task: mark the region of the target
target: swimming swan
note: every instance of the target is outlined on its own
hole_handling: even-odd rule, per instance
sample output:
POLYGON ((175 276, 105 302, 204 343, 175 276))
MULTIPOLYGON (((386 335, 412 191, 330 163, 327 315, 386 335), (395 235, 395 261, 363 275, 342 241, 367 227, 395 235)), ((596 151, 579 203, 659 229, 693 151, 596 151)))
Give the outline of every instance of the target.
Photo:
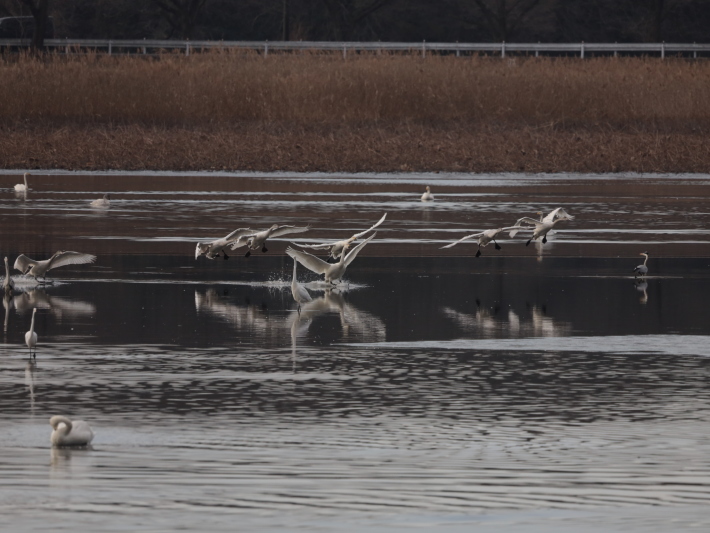
POLYGON ((375 224, 366 230, 353 235, 349 239, 338 241, 333 243, 319 244, 299 244, 300 247, 315 249, 326 249, 330 248, 330 252, 327 261, 329 263, 331 259, 336 260, 342 255, 343 251, 349 247, 352 242, 362 237, 382 224, 386 220, 387 213, 385 213, 381 219, 375 224))
POLYGON ((327 283, 334 283, 334 281, 341 279, 350 263, 354 260, 358 253, 375 237, 376 232, 358 245, 348 254, 342 253, 338 262, 333 264, 328 263, 313 255, 299 250, 295 250, 290 247, 286 248, 286 253, 307 268, 317 274, 323 274, 327 283))
POLYGON ((10 274, 8 259, 7 257, 4 258, 5 268, 5 277, 3 281, 3 291, 6 293, 10 293, 14 288, 14 282, 11 277, 10 274))
POLYGON ((24 173, 23 177, 24 179, 24 184, 16 184, 13 189, 17 192, 25 192, 29 190, 29 187, 27 182, 27 178, 29 175, 29 173, 24 173))
POLYGON ((38 337, 35 331, 34 332, 36 308, 33 309, 33 310, 30 330, 25 333, 25 341, 30 351, 30 358, 32 358, 32 349, 35 349, 34 357, 36 360, 36 346, 38 337))
POLYGON ((306 303, 312 301, 312 297, 308 292, 302 285, 298 283, 297 278, 297 262, 294 257, 293 277, 291 287, 292 294, 294 299, 298 304, 298 310, 299 316, 301 311, 301 304, 306 303))
POLYGON ((71 251, 57 251, 50 259, 38 261, 29 258, 24 255, 20 255, 16 260, 13 268, 20 271, 24 274, 32 276, 36 279, 39 277, 45 278, 47 272, 52 269, 68 265, 94 263, 97 256, 71 251))
POLYGON ((49 422, 53 429, 50 439, 52 445, 57 447, 66 446, 85 446, 89 444, 94 437, 94 433, 88 423, 82 420, 77 420, 73 422, 68 418, 60 415, 56 415, 51 417, 49 422))
POLYGON ((648 267, 646 266, 649 256, 648 252, 643 252, 639 254, 645 257, 643 264, 636 266, 633 271, 636 277, 640 276, 645 277, 648 272, 648 267))
POLYGON ((426 191, 422 194, 421 199, 422 202, 433 201, 435 197, 431 194, 429 186, 426 186, 426 191))
POLYGON ((109 208, 110 206, 110 196, 109 194, 105 194, 101 199, 94 200, 90 202, 90 206, 96 208, 109 208))
POLYGON ((243 236, 253 234, 253 230, 246 228, 239 228, 222 238, 206 243, 197 243, 195 251, 195 260, 200 256, 205 255, 208 259, 215 260, 222 252, 224 260, 228 260, 229 258, 224 250, 228 245, 237 241, 243 236))
POLYGON ((475 257, 479 257, 481 254, 480 248, 488 245, 491 241, 494 242, 496 251, 501 249, 500 245, 496 242, 496 237, 501 233, 505 231, 518 230, 523 229, 526 227, 517 225, 515 226, 493 229, 486 230, 482 232, 466 236, 448 245, 442 247, 442 249, 446 248, 450 248, 461 242, 471 239, 477 239, 478 249, 475 257))
POLYGON ((238 241, 233 243, 230 247, 233 250, 246 245, 248 250, 244 257, 250 257, 251 251, 261 248, 263 253, 268 251, 265 245, 268 238, 281 236, 287 234, 304 232, 309 230, 310 226, 303 227, 289 226, 280 226, 274 223, 269 229, 241 237, 238 241))

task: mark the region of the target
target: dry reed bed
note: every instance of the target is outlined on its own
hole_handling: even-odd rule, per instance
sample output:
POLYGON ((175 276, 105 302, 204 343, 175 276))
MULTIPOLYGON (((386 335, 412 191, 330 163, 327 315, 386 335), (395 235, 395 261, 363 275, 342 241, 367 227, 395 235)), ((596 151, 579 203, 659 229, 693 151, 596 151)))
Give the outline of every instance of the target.
POLYGON ((425 123, 499 121, 518 124, 611 125, 618 127, 633 125, 673 127, 707 127, 710 123, 710 64, 703 61, 667 60, 635 58, 565 59, 531 59, 462 58, 434 56, 425 59, 402 55, 366 56, 344 60, 336 55, 307 54, 260 56, 253 53, 226 51, 189 56, 166 54, 155 60, 92 55, 74 59, 56 58, 43 61, 26 58, 16 62, 0 62, 0 119, 7 121, 33 120, 90 123, 186 125, 240 121, 318 123, 371 123, 412 121, 425 123))

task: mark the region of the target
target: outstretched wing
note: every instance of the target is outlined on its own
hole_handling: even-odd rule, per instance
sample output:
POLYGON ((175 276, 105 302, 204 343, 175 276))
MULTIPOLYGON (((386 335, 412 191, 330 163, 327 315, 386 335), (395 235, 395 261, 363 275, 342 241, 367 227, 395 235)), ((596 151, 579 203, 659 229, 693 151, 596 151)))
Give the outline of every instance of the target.
POLYGON ((88 254, 71 251, 62 251, 55 254, 48 268, 48 270, 68 265, 74 265, 92 263, 96 261, 96 256, 88 254))
POLYGON ((377 235, 374 232, 370 237, 365 240, 358 245, 345 257, 344 262, 347 267, 350 263, 354 260, 357 255, 362 249, 366 245, 377 235))
POLYGON ((525 226, 521 226, 521 224, 525 224, 532 225, 536 227, 541 223, 536 220, 529 217, 524 217, 519 219, 512 228, 515 228, 510 231, 509 237, 514 237, 520 230, 533 229, 531 228, 526 228, 525 226))
POLYGON ((457 241, 450 244, 442 247, 441 249, 448 248, 450 248, 461 242, 474 238, 477 238, 482 236, 485 234, 482 232, 474 234, 470 235, 469 235, 462 238, 457 241))
POLYGON ((318 249, 328 249, 338 243, 315 244, 300 244, 299 242, 298 246, 305 248, 318 249))
POLYGON ((224 238, 225 243, 230 243, 239 239, 244 236, 249 235, 253 235, 254 231, 249 228, 241 228, 232 232, 225 237, 224 238))
POLYGON ((358 239, 379 226, 385 221, 387 214, 386 212, 381 219, 375 224, 366 230, 356 234, 352 236, 353 238, 358 239))
POLYGON ((567 220, 572 220, 576 217, 570 215, 562 208, 556 208, 543 218, 543 222, 553 222, 557 218, 567 220))
POLYGON ((24 255, 17 256, 17 258, 13 266, 13 268, 25 274, 30 268, 38 263, 38 261, 31 259, 24 255))
POLYGON ((281 226, 273 231, 270 235, 270 237, 276 237, 288 234, 297 233, 301 233, 309 230, 310 226, 303 227, 289 226, 281 226))
POLYGON ((308 253, 288 247, 286 250, 287 255, 295 259, 308 269, 317 274, 324 274, 330 265, 330 264, 308 253))

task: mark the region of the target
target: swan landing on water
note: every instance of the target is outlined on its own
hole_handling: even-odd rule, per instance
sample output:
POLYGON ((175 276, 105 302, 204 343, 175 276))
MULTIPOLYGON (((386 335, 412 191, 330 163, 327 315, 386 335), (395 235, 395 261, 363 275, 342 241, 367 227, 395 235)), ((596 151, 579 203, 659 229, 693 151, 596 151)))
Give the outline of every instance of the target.
POLYGON ((14 269, 18 270, 24 274, 32 276, 36 279, 39 277, 45 278, 47 272, 52 269, 67 265, 94 263, 96 259, 96 256, 88 254, 71 251, 57 251, 50 259, 39 261, 34 260, 24 255, 19 255, 14 264, 14 269))
POLYGON ((50 439, 52 445, 57 447, 66 446, 85 446, 91 443, 94 437, 94 433, 88 423, 82 420, 77 420, 73 422, 68 418, 60 415, 56 415, 51 417, 49 422, 53 429, 50 439))

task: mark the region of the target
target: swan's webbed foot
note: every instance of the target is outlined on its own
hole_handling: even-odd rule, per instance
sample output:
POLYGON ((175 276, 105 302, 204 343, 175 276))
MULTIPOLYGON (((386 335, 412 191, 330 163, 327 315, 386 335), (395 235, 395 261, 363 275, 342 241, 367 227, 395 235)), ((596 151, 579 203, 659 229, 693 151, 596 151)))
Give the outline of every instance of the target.
POLYGON ((529 239, 526 244, 526 246, 530 246, 529 245, 532 239, 529 239))
POLYGON ((266 253, 268 250, 265 246, 265 244, 262 248, 262 253, 266 253))
POLYGON ((475 257, 479 257, 481 256, 481 252, 480 249, 478 250, 477 251, 475 255, 475 257))
POLYGON ((251 255, 251 251, 249 250, 248 250, 244 257, 248 257, 247 258, 251 255))
POLYGON ((223 258, 224 260, 228 260, 229 258, 230 257, 226 254, 227 253, 223 251, 223 258))
POLYGON ((501 250, 501 246, 495 241, 494 240, 495 249, 497 250, 501 250))
POLYGON ((299 317, 301 313, 301 306, 299 303, 297 310, 299 317))
POLYGON ((544 236, 542 240, 542 242, 544 245, 547 241, 546 236, 544 236))

